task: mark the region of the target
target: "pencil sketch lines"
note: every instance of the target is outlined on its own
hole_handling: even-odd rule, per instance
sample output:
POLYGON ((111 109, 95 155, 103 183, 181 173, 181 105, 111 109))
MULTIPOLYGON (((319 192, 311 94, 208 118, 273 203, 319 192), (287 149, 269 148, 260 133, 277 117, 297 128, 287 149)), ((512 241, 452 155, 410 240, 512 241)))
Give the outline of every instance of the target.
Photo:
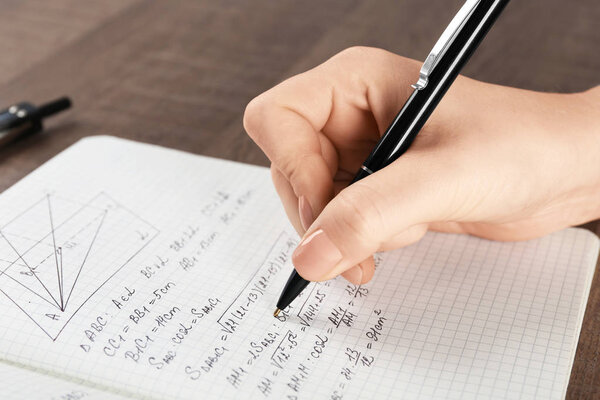
POLYGON ((100 193, 83 204, 52 194, 48 194, 18 213, 0 228, 0 291, 54 341, 60 333, 81 307, 158 235, 159 231, 140 217, 117 202, 105 193, 100 193))

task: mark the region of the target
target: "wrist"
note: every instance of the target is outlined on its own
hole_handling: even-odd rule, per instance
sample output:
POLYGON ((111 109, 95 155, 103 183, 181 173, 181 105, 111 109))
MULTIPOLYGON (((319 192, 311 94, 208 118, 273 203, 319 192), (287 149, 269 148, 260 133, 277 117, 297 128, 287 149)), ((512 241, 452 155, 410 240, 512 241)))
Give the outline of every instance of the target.
POLYGON ((585 92, 561 95, 563 105, 562 110, 559 114, 564 123, 557 124, 556 129, 560 131, 566 149, 570 149, 571 161, 570 179, 574 184, 570 193, 572 197, 571 205, 578 210, 570 210, 574 217, 571 225, 576 225, 595 220, 600 218, 600 112, 598 111, 600 103, 600 85, 585 92))
POLYGON ((586 133, 588 145, 592 156, 592 161, 587 167, 591 170, 592 178, 590 188, 591 195, 590 198, 590 204, 591 214, 589 220, 600 219, 600 85, 579 94, 581 103, 582 114, 586 122, 586 133))

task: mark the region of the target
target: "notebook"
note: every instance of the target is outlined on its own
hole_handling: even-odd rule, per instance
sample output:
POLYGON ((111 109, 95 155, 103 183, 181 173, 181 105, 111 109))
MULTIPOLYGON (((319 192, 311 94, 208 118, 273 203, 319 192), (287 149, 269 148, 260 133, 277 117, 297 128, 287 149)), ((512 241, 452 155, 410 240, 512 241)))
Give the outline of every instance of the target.
POLYGON ((291 254, 300 240, 286 218, 265 168, 198 156, 101 135, 78 142, 0 195, 0 374, 2 398, 79 399, 227 399, 250 398, 281 399, 349 399, 378 398, 423 399, 515 398, 562 399, 565 395, 599 247, 598 237, 581 229, 569 229, 527 242, 502 243, 461 235, 429 233, 415 245, 376 256, 376 273, 371 283, 356 286, 340 278, 312 285, 276 319, 271 312, 292 269, 291 254))

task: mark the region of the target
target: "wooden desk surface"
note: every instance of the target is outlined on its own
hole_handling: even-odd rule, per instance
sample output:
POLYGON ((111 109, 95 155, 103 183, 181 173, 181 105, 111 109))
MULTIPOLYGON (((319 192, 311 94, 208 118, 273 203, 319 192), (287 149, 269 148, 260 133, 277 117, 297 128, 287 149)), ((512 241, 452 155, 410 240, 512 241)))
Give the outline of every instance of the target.
MULTIPOLYGON (((463 0, 428 0, 426 8, 423 0, 270 1, 196 0, 160 1, 130 0, 107 0, 88 2, 73 0, 0 0, 0 106, 23 100, 39 102, 66 94, 74 100, 74 109, 49 121, 45 133, 22 141, 0 152, 0 191, 6 188, 81 137, 98 134, 109 134, 185 150, 190 152, 268 166, 266 158, 245 134, 241 123, 244 107, 251 98, 289 76, 318 64, 337 52, 353 45, 377 46, 422 61, 463 0)), ((567 92, 581 90, 600 84, 600 28, 600 8, 596 0, 521 0, 512 2, 465 69, 464 74, 480 80, 535 90, 567 92)), ((600 274, 596 274, 586 312, 567 397, 571 399, 600 398, 600 274)), ((600 222, 585 226, 600 234, 600 222)))

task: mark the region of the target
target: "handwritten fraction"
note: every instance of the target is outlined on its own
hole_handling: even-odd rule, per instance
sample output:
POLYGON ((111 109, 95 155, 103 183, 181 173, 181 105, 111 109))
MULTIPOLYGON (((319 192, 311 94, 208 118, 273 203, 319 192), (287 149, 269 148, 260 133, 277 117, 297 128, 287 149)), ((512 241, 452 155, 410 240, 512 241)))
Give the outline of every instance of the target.
POLYGON ((120 204, 105 193, 99 193, 86 203, 82 204, 53 194, 48 194, 29 205, 0 228, 0 291, 6 296, 54 341, 83 305, 160 233, 157 229, 137 215, 120 204))

